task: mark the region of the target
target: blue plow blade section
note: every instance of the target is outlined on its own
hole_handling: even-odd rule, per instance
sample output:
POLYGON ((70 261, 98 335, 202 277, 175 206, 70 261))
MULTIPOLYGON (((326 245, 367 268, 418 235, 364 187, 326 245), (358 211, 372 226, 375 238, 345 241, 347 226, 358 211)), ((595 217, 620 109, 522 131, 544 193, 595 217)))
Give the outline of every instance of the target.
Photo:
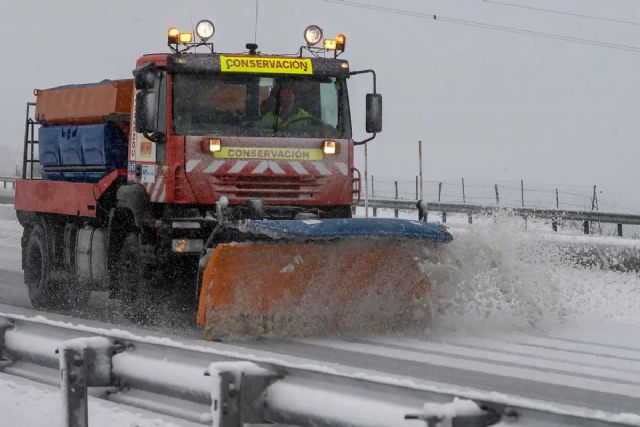
POLYGON ((237 227, 240 231, 258 236, 262 236, 277 240, 298 241, 317 241, 354 238, 371 238, 389 240, 399 240, 428 241, 442 243, 447 243, 453 240, 453 236, 447 231, 445 226, 441 224, 402 219, 378 218, 348 218, 350 219, 268 220, 248 220, 237 227))

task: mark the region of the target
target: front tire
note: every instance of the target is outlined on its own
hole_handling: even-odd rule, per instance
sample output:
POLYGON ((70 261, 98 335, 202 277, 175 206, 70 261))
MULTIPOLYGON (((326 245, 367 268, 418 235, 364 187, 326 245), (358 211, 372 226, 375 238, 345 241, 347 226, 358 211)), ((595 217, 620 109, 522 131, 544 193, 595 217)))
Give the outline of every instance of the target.
POLYGON ((146 323, 154 319, 154 315, 158 308, 153 304, 157 302, 153 292, 152 285, 154 273, 148 268, 145 269, 140 255, 140 236, 136 233, 128 233, 124 239, 118 262, 117 281, 117 285, 120 297, 124 305, 123 315, 130 321, 136 323, 146 323))

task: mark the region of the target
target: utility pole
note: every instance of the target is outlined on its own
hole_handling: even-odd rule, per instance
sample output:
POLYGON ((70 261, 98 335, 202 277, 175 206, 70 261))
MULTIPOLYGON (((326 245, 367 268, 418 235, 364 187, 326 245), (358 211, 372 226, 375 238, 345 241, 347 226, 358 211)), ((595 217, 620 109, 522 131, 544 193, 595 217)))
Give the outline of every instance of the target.
POLYGON ((420 193, 420 200, 424 200, 423 185, 423 172, 422 151, 422 141, 420 140, 418 145, 419 157, 419 179, 420 183, 419 187, 420 193))

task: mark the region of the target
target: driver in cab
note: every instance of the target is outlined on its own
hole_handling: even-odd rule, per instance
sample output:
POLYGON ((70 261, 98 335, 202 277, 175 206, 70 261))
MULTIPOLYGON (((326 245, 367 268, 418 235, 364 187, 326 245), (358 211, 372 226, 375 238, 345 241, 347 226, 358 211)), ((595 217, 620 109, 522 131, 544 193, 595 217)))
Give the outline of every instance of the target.
POLYGON ((262 114, 262 121, 275 129, 282 130, 290 129, 296 125, 306 125, 314 117, 298 104, 298 94, 294 88, 288 86, 284 86, 280 88, 278 95, 267 99, 264 104, 262 110, 267 112, 262 114))

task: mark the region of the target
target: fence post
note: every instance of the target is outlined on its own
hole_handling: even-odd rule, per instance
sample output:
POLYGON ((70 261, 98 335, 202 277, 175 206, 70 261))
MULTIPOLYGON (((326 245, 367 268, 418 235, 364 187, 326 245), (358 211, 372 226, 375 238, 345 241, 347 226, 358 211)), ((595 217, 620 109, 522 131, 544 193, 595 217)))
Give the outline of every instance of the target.
POLYGON ((521 180, 521 206, 524 207, 524 189, 523 180, 521 180))
POLYGON ((497 184, 493 185, 495 186, 496 204, 499 204, 499 193, 497 184))
POLYGON ((556 187, 555 191, 556 197, 556 208, 559 209, 559 201, 558 190, 556 187))
POLYGON ((445 223, 446 223, 447 219, 447 213, 448 212, 444 211, 442 213, 442 222, 445 223))
POLYGON ((589 222, 587 219, 585 222, 584 220, 583 226, 584 234, 590 234, 590 229, 589 222))
POLYGON ((442 184, 442 182, 439 182, 438 187, 438 202, 441 202, 442 184))
POLYGON ((462 178, 462 194, 463 204, 466 204, 465 185, 464 178, 462 178))
POLYGON ((415 199, 418 200, 419 200, 419 180, 418 176, 416 176, 415 189, 416 193, 415 199))
MULTIPOLYGON (((399 197, 398 194, 398 181, 396 181, 394 182, 395 188, 395 198, 397 201, 399 197)), ((399 211, 396 207, 396 209, 394 209, 394 217, 397 218, 399 217, 399 211)))
MULTIPOLYGON (((371 178, 371 197, 375 199, 374 179, 374 175, 372 173, 371 178)), ((374 206, 373 209, 373 217, 376 217, 377 215, 377 207, 374 206)))
POLYGON ((622 224, 617 224, 617 235, 620 237, 624 236, 623 235, 623 231, 622 224))

